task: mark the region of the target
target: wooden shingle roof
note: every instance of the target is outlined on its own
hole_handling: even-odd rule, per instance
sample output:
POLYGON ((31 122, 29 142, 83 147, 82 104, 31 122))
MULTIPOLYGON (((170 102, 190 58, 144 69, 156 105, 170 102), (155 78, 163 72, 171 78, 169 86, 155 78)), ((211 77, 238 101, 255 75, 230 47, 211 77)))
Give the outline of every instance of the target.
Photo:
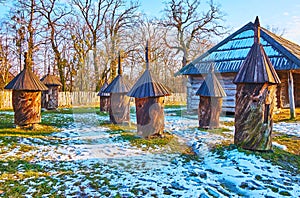
POLYGON ((144 72, 132 88, 128 93, 127 95, 131 97, 139 98, 156 97, 166 96, 171 95, 171 91, 161 83, 154 79, 149 69, 149 63, 148 46, 148 42, 147 42, 145 50, 146 68, 145 72, 144 72))
POLYGON ((167 96, 171 94, 171 91, 165 86, 161 83, 154 79, 149 70, 150 69, 146 69, 145 71, 132 88, 128 93, 127 95, 131 97, 140 98, 152 97, 156 97, 167 96))
MULTIPOLYGON (((184 67, 177 72, 176 75, 193 75, 204 74, 208 73, 210 66, 214 65, 216 73, 231 72, 238 72, 238 71, 250 50, 252 46, 253 42, 254 32, 254 23, 250 22, 232 34, 184 67)), ((300 46, 277 35, 261 27, 260 36, 260 42, 264 49, 267 56, 269 57, 270 61, 276 70, 300 70, 300 46)))
POLYGON ((41 82, 46 85, 51 86, 62 86, 62 85, 57 76, 49 74, 45 75, 42 79, 41 77, 41 82))
POLYGON ((103 90, 103 93, 127 93, 130 89, 131 86, 130 85, 124 77, 122 76, 123 72, 121 64, 120 56, 119 54, 118 63, 118 76, 114 78, 112 82, 103 90))
POLYGON ((196 93, 196 95, 211 97, 225 97, 226 95, 226 94, 222 86, 214 73, 213 67, 211 67, 211 70, 205 78, 205 79, 196 93))
POLYGON ((254 42, 247 56, 239 70, 233 81, 235 83, 266 83, 279 84, 280 80, 272 64, 267 56, 263 47, 260 43, 260 37, 259 39, 260 31, 260 26, 258 17, 257 16, 255 23, 255 27, 254 42))
POLYGON ((45 91, 49 89, 38 79, 38 78, 31 70, 31 68, 27 68, 25 65, 25 68, 11 81, 6 85, 4 89, 20 90, 37 91, 45 91))

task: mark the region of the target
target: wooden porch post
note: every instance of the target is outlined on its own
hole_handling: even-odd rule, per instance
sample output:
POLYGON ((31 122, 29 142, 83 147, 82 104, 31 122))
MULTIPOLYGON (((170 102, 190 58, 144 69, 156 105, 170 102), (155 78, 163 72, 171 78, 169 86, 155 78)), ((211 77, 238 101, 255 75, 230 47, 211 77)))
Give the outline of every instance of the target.
POLYGON ((289 96, 290 112, 290 119, 294 119, 296 116, 295 110, 295 106, 294 89, 294 85, 292 72, 290 69, 288 72, 288 90, 289 96))

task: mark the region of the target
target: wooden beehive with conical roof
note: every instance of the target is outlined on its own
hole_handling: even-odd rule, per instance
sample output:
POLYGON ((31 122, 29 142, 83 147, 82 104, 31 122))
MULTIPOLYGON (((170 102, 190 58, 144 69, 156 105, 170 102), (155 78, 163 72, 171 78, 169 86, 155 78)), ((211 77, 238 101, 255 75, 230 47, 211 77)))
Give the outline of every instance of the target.
POLYGON ((25 126, 35 124, 41 122, 41 91, 46 91, 48 88, 42 83, 40 81, 37 77, 32 71, 32 68, 26 66, 26 61, 27 55, 25 52, 25 65, 23 70, 11 81, 5 86, 5 89, 9 89, 13 90, 12 93, 12 100, 14 112, 14 124, 21 126, 25 126))
POLYGON ((247 56, 239 70, 233 82, 237 85, 235 116, 235 128, 234 143, 239 146, 245 149, 265 151, 272 149, 272 143, 271 138, 273 122, 273 110, 275 103, 275 98, 276 86, 281 82, 277 74, 265 52, 263 47, 260 42, 260 24, 257 16, 255 23, 255 27, 254 42, 247 56))
POLYGON ((100 89, 100 90, 97 95, 98 96, 100 96, 100 112, 109 112, 110 104, 110 95, 111 94, 102 92, 107 88, 108 84, 107 79, 105 79, 105 81, 103 85, 100 89))
POLYGON ((212 65, 210 71, 201 85, 196 94, 200 96, 198 111, 199 127, 202 128, 218 128, 219 126, 219 120, 220 114, 222 110, 222 97, 226 97, 226 94, 219 81, 214 73, 214 69, 212 65))
POLYGON ((110 122, 116 124, 129 124, 130 122, 130 99, 131 98, 126 95, 130 89, 129 83, 126 80, 123 76, 123 70, 122 70, 120 54, 119 53, 118 64, 118 76, 115 78, 113 80, 107 87, 107 88, 103 90, 103 93, 109 93, 110 95, 110 106, 109 110, 110 122))
POLYGON ((59 87, 62 86, 62 85, 57 76, 53 75, 50 74, 50 66, 48 69, 48 74, 41 78, 41 82, 49 89, 47 91, 43 91, 42 94, 42 108, 45 108, 49 110, 56 109, 58 108, 58 97, 59 87))
POLYGON ((144 137, 148 137, 154 135, 162 135, 164 128, 164 96, 167 96, 171 94, 168 88, 154 79, 149 69, 148 46, 147 42, 146 49, 146 69, 145 71, 132 88, 127 95, 135 98, 136 112, 137 124, 137 128, 138 134, 144 137))

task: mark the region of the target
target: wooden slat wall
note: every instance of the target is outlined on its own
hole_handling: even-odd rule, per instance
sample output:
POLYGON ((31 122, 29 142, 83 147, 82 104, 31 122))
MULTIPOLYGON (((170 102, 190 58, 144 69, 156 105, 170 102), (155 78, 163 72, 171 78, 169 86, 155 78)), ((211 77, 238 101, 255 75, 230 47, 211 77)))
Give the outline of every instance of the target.
MULTIPOLYGON (((67 107, 84 105, 89 106, 93 105, 98 106, 99 106, 100 101, 100 97, 99 96, 98 97, 96 92, 59 92, 58 95, 58 102, 59 107, 67 107)), ((173 93, 169 96, 164 97, 165 103, 166 105, 179 104, 186 104, 186 93, 173 93)), ((0 91, 0 109, 12 109, 12 92, 7 90, 3 90, 5 91, 0 91)))

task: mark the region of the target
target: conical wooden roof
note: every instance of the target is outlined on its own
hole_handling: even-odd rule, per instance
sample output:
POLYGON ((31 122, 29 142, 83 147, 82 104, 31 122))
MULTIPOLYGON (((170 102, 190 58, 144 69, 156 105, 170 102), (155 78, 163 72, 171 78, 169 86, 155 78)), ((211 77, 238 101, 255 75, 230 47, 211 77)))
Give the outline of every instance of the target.
POLYGON ((258 16, 255 21, 255 28, 254 43, 251 48, 246 58, 241 66, 233 82, 236 83, 264 83, 279 84, 280 80, 278 76, 263 47, 260 42, 260 26, 258 18, 258 16))
POLYGON ((51 86, 62 86, 62 85, 57 76, 48 74, 47 75, 42 78, 41 77, 41 82, 46 85, 51 86))
POLYGON ((146 66, 146 70, 145 71, 132 88, 127 95, 131 97, 140 98, 152 97, 156 97, 167 96, 171 94, 171 91, 161 83, 156 80, 152 77, 151 73, 149 70, 149 61, 148 46, 148 42, 147 40, 145 51, 146 66))
POLYGON ((225 97, 226 95, 226 94, 223 88, 213 71, 213 67, 211 70, 211 71, 206 77, 204 81, 201 85, 197 92, 196 91, 196 95, 211 97, 225 97))
POLYGON ((38 78, 31 70, 31 68, 27 68, 25 65, 25 68, 11 81, 5 86, 5 89, 20 90, 41 91, 48 90, 48 89, 38 78))
POLYGON ((145 70, 145 71, 132 88, 128 93, 127 95, 131 97, 140 98, 152 97, 156 97, 167 96, 171 94, 171 91, 161 83, 155 80, 148 69, 145 70))
POLYGON ((97 95, 98 96, 110 96, 110 94, 108 93, 104 93, 103 91, 108 87, 108 83, 106 80, 103 85, 97 95))
POLYGON ((130 90, 130 86, 129 84, 123 76, 122 77, 123 72, 121 64, 120 55, 119 53, 118 64, 118 76, 108 85, 106 89, 103 90, 103 93, 126 93, 130 90))

